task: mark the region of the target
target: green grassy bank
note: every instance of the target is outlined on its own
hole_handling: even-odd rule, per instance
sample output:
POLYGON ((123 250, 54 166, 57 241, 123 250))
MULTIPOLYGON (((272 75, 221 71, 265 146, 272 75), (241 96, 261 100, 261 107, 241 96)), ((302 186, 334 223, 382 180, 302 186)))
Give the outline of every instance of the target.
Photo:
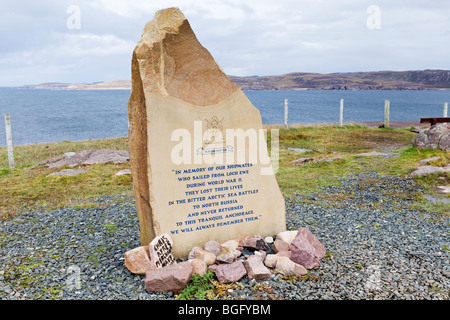
MULTIPOLYGON (((296 193, 308 193, 313 192, 326 185, 339 185, 339 179, 353 173, 374 171, 384 175, 394 175, 407 176, 417 167, 420 160, 439 155, 441 159, 432 164, 442 166, 449 162, 450 157, 449 152, 438 150, 419 150, 411 146, 411 142, 415 135, 407 129, 391 129, 371 128, 359 125, 348 125, 341 127, 333 125, 312 125, 293 127, 289 129, 271 126, 265 128, 279 128, 279 169, 276 175, 283 194, 288 197, 296 193), (301 157, 317 159, 340 157, 341 159, 330 161, 309 162, 301 165, 291 162, 301 157), (394 153, 396 157, 361 157, 356 154, 371 151, 394 153), (301 154, 289 148, 300 148, 312 150, 301 154)), ((101 164, 89 166, 90 172, 70 177, 59 176, 47 177, 50 173, 61 170, 41 167, 29 168, 46 159, 63 155, 67 152, 74 152, 86 149, 109 149, 128 150, 128 138, 123 138, 110 139, 24 145, 14 147, 16 170, 8 170, 7 147, 0 147, 0 215, 6 217, 18 214, 23 211, 43 207, 49 209, 66 206, 88 207, 102 205, 90 199, 98 196, 122 194, 132 196, 132 182, 130 176, 114 176, 117 171, 130 167, 129 163, 123 164, 101 164)), ((449 173, 417 178, 419 185, 423 187, 425 192, 439 197, 434 190, 437 185, 450 185, 449 173)), ((417 208, 448 214, 448 204, 429 204, 420 193, 409 196, 415 197, 417 208)), ((269 133, 268 137, 269 147, 271 137, 269 133)))

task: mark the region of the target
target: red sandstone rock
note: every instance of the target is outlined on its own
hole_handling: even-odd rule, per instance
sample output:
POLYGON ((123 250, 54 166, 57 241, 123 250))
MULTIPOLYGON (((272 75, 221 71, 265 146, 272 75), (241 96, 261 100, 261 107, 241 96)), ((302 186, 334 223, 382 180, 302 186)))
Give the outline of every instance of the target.
POLYGON ((205 261, 198 259, 192 259, 194 260, 190 260, 193 270, 193 274, 197 274, 201 276, 208 271, 208 267, 205 261))
POLYGON ((191 260, 195 258, 195 252, 198 250, 203 250, 203 248, 201 247, 196 246, 192 248, 188 255, 188 260, 191 260))
POLYGON ((299 264, 303 266, 307 269, 312 269, 320 267, 320 259, 316 251, 307 238, 304 234, 300 233, 296 237, 291 244, 291 250, 292 254, 290 259, 294 262, 299 264))
POLYGON ((263 261, 264 263, 264 261, 267 255, 267 252, 263 250, 257 250, 259 251, 255 251, 253 257, 256 257, 260 259, 262 263, 263 261))
POLYGON ((186 261, 179 263, 165 266, 165 267, 153 270, 146 272, 145 285, 145 289, 148 291, 179 291, 185 288, 190 280, 191 276, 193 273, 193 269, 190 261, 186 261))
POLYGON ((284 256, 285 257, 291 258, 292 252, 290 251, 281 251, 276 254, 276 255, 280 257, 284 256))
POLYGON ((252 256, 245 260, 245 267, 247 271, 247 274, 250 279, 255 279, 257 280, 269 278, 271 274, 270 270, 265 266, 264 265, 261 259, 257 256, 252 256))
POLYGON ((245 268, 244 264, 240 261, 236 261, 230 264, 219 264, 215 270, 215 274, 219 281, 219 282, 224 283, 230 283, 238 281, 247 274, 246 268, 245 268))
POLYGON ((145 275, 145 273, 151 269, 151 264, 149 255, 148 246, 141 246, 128 251, 124 253, 125 261, 125 265, 129 271, 135 274, 141 275, 145 275))
POLYGON ((319 259, 323 258, 326 254, 326 250, 320 241, 313 235, 311 231, 304 227, 302 227, 298 230, 298 234, 303 234, 314 248, 316 251, 317 255, 319 259))
POLYGON ((276 253, 283 251, 289 251, 290 247, 289 243, 285 242, 285 241, 280 239, 276 239, 274 242, 273 247, 272 245, 272 250, 276 253))
POLYGON ((208 251, 200 249, 195 251, 194 256, 196 258, 205 261, 207 265, 211 265, 215 263, 216 261, 216 256, 212 253, 208 251))
POLYGON ((204 248, 205 250, 210 252, 218 256, 222 249, 221 245, 216 241, 212 240, 209 241, 204 244, 204 248))
POLYGON ((240 241, 239 246, 247 248, 249 248, 257 250, 263 250, 265 251, 271 249, 261 236, 257 235, 256 235, 252 237, 247 237, 240 241))
POLYGON ((234 250, 227 247, 226 247, 221 250, 221 251, 217 256, 217 261, 224 263, 233 263, 236 259, 237 257, 241 255, 241 252, 238 250, 234 250))
POLYGON ((274 268, 276 267, 277 259, 278 261, 278 256, 274 254, 268 254, 265 259, 264 262, 265 266, 266 266, 270 268, 274 268))
POLYGON ((298 230, 291 230, 287 231, 284 231, 277 234, 276 239, 282 240, 290 244, 297 234, 298 232, 298 230))
POLYGON ((307 274, 307 271, 305 267, 294 262, 287 257, 278 257, 278 258, 276 262, 276 271, 286 276, 305 275, 307 274))

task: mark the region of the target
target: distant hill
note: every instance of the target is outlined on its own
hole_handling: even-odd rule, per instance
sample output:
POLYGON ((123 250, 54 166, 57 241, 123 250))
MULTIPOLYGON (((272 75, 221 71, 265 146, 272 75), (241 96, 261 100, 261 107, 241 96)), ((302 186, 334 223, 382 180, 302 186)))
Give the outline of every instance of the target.
POLYGON ((422 71, 405 71, 401 72, 395 71, 362 72, 321 74, 317 73, 290 73, 278 76, 260 76, 240 77, 230 76, 231 79, 244 90, 284 90, 307 89, 338 90, 403 90, 445 89, 450 89, 450 70, 424 70, 422 71))
MULTIPOLYGON (((439 89, 450 89, 450 70, 418 70, 416 71, 388 71, 366 72, 338 73, 321 74, 319 73, 303 73, 297 72, 274 76, 248 76, 244 77, 232 76, 228 76, 243 90, 296 90, 307 89, 312 90, 316 89, 327 90, 416 90, 439 89)), ((27 85, 20 88, 39 89, 74 90, 131 89, 131 81, 127 80, 116 80, 114 81, 78 84, 58 83, 46 83, 34 85, 27 85)))

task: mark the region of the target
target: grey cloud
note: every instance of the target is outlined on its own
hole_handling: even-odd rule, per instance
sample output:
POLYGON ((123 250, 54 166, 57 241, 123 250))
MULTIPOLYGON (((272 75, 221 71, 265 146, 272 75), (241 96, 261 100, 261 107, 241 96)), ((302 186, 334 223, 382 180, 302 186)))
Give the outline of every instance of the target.
POLYGON ((227 73, 241 75, 260 75, 279 74, 297 71, 320 72, 338 72, 394 69, 398 70, 436 68, 449 69, 450 46, 448 40, 450 25, 448 14, 450 7, 448 0, 372 1, 341 0, 337 1, 305 0, 247 0, 188 0, 184 1, 168 0, 139 1, 103 0, 67 0, 25 1, 4 1, 0 3, 0 86, 18 85, 48 81, 76 82, 121 79, 128 79, 130 75, 130 59, 133 48, 139 39, 145 23, 150 20, 157 9, 178 5, 189 20, 200 41, 213 55, 227 73), (68 30, 66 26, 67 7, 72 4, 79 5, 81 12, 81 30, 68 30), (378 4, 381 14, 381 30, 369 30, 366 25, 368 5, 378 4))

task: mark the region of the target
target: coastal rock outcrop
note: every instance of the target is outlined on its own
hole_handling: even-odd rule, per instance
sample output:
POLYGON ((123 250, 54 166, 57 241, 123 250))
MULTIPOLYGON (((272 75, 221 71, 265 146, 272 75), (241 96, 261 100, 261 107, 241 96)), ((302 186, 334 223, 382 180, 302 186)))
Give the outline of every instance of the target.
POLYGON ((84 150, 77 152, 69 152, 60 157, 51 158, 40 162, 37 166, 45 166, 49 168, 57 168, 67 166, 72 168, 73 167, 81 165, 90 165, 102 163, 107 163, 111 162, 116 164, 128 162, 129 158, 129 152, 125 150, 119 150, 101 149, 99 150, 84 150))
POLYGON ((450 172, 450 165, 448 165, 443 167, 433 166, 421 166, 419 167, 410 174, 410 176, 421 176, 434 174, 438 174, 443 173, 450 172))
POLYGON ((450 150, 450 123, 440 123, 432 126, 424 130, 419 132, 414 138, 412 142, 413 146, 419 149, 423 149, 427 148, 431 149, 450 150))

